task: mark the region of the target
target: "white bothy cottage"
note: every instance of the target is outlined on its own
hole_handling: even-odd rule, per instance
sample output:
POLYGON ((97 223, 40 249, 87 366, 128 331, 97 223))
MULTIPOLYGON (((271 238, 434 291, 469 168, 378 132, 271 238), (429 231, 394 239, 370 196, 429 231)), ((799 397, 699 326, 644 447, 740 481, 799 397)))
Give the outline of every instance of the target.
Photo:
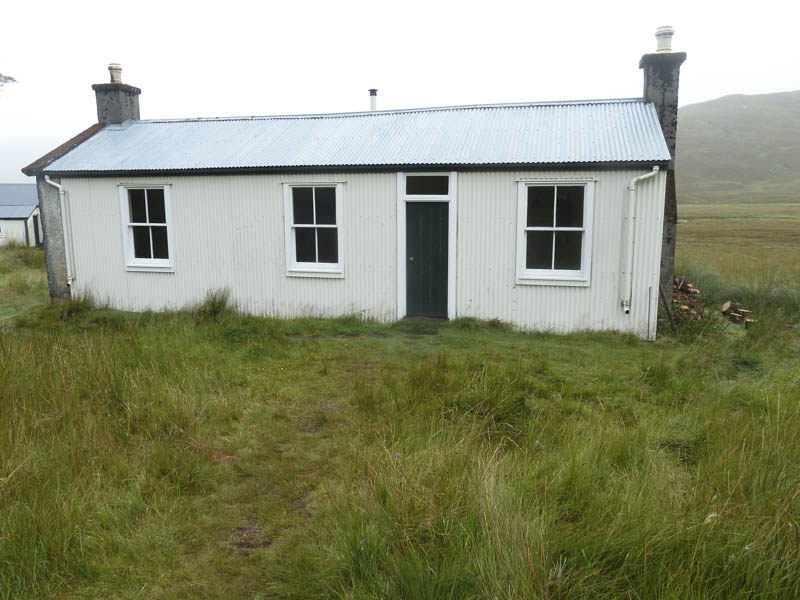
POLYGON ((0 246, 12 242, 29 246, 40 246, 42 242, 42 234, 37 192, 35 184, 0 184, 0 246))
POLYGON ((281 317, 356 314, 385 322, 411 316, 499 318, 522 328, 564 332, 583 329, 614 329, 652 339, 655 335, 665 191, 671 155, 656 103, 642 99, 482 105, 336 114, 181 120, 139 120, 137 88, 120 83, 118 67, 112 64, 112 83, 96 85, 99 123, 24 170, 36 174, 48 238, 48 273, 53 297, 87 293, 125 310, 177 308, 201 301, 210 290, 226 288, 241 311, 281 317))

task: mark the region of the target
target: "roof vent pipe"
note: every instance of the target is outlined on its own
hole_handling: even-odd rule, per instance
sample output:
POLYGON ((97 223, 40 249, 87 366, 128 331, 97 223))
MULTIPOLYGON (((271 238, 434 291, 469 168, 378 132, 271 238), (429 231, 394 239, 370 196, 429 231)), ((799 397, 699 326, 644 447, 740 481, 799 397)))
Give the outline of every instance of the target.
POLYGON ((122 68, 120 64, 116 63, 111 63, 107 66, 110 73, 110 83, 122 83, 121 74, 122 68))
POLYGON ((379 90, 372 88, 374 89, 369 89, 370 97, 370 111, 376 111, 377 109, 377 91, 379 90))
POLYGON ((672 50, 672 37, 674 33, 674 28, 670 26, 657 27, 655 35, 657 42, 657 53, 670 53, 672 50))

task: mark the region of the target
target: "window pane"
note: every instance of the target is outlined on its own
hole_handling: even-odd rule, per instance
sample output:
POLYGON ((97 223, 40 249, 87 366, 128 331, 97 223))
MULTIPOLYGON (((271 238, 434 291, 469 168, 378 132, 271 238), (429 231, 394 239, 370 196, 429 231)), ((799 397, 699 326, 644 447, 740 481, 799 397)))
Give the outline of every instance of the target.
POLYGON ((446 175, 442 176, 406 176, 406 194, 411 195, 447 195, 449 188, 449 176, 446 175))
POLYGON ((581 260, 582 232, 555 232, 555 257, 554 268, 566 270, 580 270, 581 266, 581 260))
MULTIPOLYGON (((551 186, 529 186, 528 191, 527 222, 527 227, 553 227, 553 205, 555 188, 551 186)), ((551 268, 549 264, 547 268, 551 268)))
POLYGON ((134 254, 135 258, 143 258, 147 259, 151 258, 150 238, 149 227, 145 226, 132 226, 134 247, 134 254))
POLYGON ((293 196, 293 202, 294 224, 313 224, 313 192, 311 187, 296 187, 292 188, 293 196))
POLYGON ((583 214, 584 188, 581 186, 559 186, 557 190, 556 219, 556 227, 583 227, 583 214))
POLYGON ((526 268, 531 269, 552 269, 552 247, 553 233, 540 231, 526 231, 527 238, 526 259, 526 268))
POLYGON ((338 263, 338 242, 337 229, 333 228, 321 228, 317 229, 318 249, 319 256, 317 260, 321 263, 338 263))
POLYGON ((135 223, 146 223, 147 221, 145 203, 145 191, 142 189, 132 189, 128 191, 129 196, 130 218, 130 222, 135 223))
POLYGON ((336 203, 335 199, 336 189, 334 188, 319 187, 315 188, 316 214, 316 224, 336 224, 336 203))
POLYGON ((166 223, 164 193, 163 189, 149 189, 147 192, 148 214, 150 223, 166 223))
POLYGON ((296 254, 296 262, 316 262, 315 232, 315 228, 295 228, 296 254))
POLYGON ((167 228, 160 226, 155 226, 151 228, 152 234, 152 244, 153 258, 160 259, 168 259, 169 257, 168 251, 167 228))

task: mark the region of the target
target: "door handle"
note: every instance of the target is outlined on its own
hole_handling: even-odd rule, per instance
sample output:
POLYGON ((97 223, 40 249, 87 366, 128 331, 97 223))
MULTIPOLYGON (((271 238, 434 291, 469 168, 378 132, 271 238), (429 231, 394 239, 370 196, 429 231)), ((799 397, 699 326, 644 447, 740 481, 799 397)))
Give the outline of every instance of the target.
POLYGON ((409 257, 409 262, 414 262, 414 257, 409 257))

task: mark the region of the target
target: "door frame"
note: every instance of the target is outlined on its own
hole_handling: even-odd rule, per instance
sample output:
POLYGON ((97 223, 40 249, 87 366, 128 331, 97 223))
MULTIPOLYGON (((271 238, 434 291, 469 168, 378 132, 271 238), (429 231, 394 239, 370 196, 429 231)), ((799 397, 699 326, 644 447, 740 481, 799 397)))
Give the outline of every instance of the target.
POLYGON ((39 214, 33 214, 32 217, 32 222, 34 230, 34 236, 35 246, 37 247, 41 246, 40 222, 39 214))
POLYGON ((448 204, 448 221, 447 316, 451 320, 456 318, 456 273, 457 225, 457 171, 449 172, 398 172, 396 180, 397 186, 396 220, 397 228, 397 320, 406 317, 407 307, 407 273, 406 269, 407 251, 406 243, 407 225, 406 202, 443 202, 448 204), (422 176, 428 175, 449 176, 448 195, 409 195, 405 194, 406 186, 406 179, 409 175, 413 176, 417 175, 422 176))

